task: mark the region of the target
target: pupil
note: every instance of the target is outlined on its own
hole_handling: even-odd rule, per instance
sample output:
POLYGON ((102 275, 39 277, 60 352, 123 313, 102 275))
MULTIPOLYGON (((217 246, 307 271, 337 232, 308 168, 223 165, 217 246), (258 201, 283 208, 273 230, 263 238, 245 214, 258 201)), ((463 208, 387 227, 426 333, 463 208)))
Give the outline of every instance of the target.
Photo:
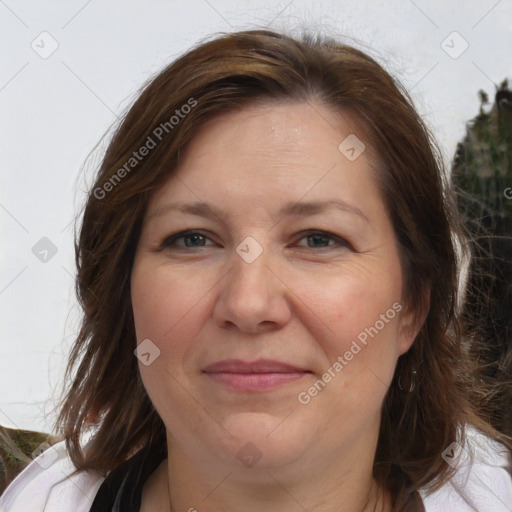
POLYGON ((315 241, 313 242, 319 242, 321 243, 326 241, 326 235, 318 234, 312 234, 314 235, 310 235, 311 239, 315 241))
POLYGON ((202 235, 196 234, 191 234, 193 235, 188 235, 188 240, 193 242, 190 244, 185 244, 188 246, 194 246, 199 245, 194 242, 200 241, 202 237, 202 235))

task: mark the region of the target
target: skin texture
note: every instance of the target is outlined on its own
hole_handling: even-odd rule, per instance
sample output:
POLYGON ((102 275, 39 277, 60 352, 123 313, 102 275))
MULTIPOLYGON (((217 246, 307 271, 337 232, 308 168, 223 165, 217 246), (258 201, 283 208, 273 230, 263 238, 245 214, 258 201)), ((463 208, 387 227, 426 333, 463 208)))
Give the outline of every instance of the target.
POLYGON ((374 177, 376 166, 367 137, 354 120, 314 103, 266 103, 217 117, 206 123, 183 155, 177 172, 150 200, 136 254, 132 275, 132 302, 138 343, 149 338, 161 353, 150 365, 138 364, 147 393, 165 424, 170 457, 154 473, 144 488, 142 510, 169 510, 168 481, 173 510, 226 511, 359 511, 368 509, 389 510, 389 503, 372 479, 372 466, 378 437, 381 407, 399 356, 409 349, 417 331, 405 306, 357 353, 306 405, 298 400, 350 347, 364 329, 374 325, 395 303, 401 304, 402 275, 395 235, 374 177), (201 371, 209 364, 230 358, 252 361, 262 358, 276 359, 311 371, 297 380, 265 392, 234 391, 201 371), (353 212, 332 208, 310 216, 278 215, 284 203, 334 200, 341 200, 359 209, 367 220, 353 212), (167 203, 205 201, 223 213, 208 218, 163 208, 167 203), (366 150, 352 162, 337 147, 353 132, 366 144, 366 150), (250 264, 235 249, 250 235, 264 251, 250 264), (262 457, 248 468, 236 453, 250 441, 252 453, 262 457), (201 237, 182 238, 162 248, 165 238, 187 229, 199 230, 201 237), (322 230, 334 238, 308 236, 307 230, 322 230))

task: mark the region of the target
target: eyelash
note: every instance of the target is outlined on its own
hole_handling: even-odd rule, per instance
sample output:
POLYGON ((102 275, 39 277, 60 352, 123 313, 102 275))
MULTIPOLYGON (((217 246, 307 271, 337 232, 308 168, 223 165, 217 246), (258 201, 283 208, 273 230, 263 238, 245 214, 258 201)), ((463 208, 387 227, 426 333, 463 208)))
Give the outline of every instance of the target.
MULTIPOLYGON (((207 246, 188 247, 186 246, 176 246, 175 243, 177 240, 186 238, 187 236, 200 235, 206 239, 210 238, 198 230, 187 230, 175 234, 168 237, 163 241, 158 250, 159 251, 166 249, 172 249, 173 245, 181 249, 200 249, 207 246)), ((350 250, 354 251, 354 249, 350 243, 344 239, 328 232, 320 230, 307 230, 309 231, 302 232, 300 240, 309 236, 318 235, 327 236, 329 240, 332 240, 338 243, 338 246, 350 249, 350 250)), ((331 249, 336 248, 335 244, 322 247, 318 247, 317 249, 331 249)), ((315 247, 299 246, 308 249, 315 249, 315 247)))

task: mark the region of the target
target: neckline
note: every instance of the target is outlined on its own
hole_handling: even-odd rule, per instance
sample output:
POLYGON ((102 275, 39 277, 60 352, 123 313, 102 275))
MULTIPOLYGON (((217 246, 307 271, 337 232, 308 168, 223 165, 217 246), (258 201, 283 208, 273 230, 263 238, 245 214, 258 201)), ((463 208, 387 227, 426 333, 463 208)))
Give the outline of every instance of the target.
MULTIPOLYGON (((167 451, 166 447, 161 448, 153 446, 142 449, 109 473, 98 490, 89 512, 140 512, 142 493, 144 485, 150 476, 167 456, 167 451)), ((413 491, 409 497, 401 512, 426 512, 421 496, 418 491, 413 491)))
POLYGON ((140 450, 135 454, 116 468, 110 471, 98 490, 89 512, 139 512, 141 504, 142 492, 145 483, 153 472, 167 456, 167 452, 166 447, 160 448, 154 446, 144 448, 140 450))

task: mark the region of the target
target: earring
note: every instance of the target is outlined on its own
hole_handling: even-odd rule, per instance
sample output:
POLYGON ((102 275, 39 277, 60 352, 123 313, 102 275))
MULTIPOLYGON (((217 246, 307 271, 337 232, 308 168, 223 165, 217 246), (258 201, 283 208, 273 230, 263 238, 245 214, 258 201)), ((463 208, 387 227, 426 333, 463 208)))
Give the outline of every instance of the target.
POLYGON ((409 388, 406 390, 403 389, 401 382, 401 376, 399 376, 398 381, 398 386, 400 390, 405 392, 406 393, 411 393, 414 391, 416 383, 416 379, 417 371, 415 370, 411 370, 410 374, 411 374, 410 382, 409 384, 409 388))

